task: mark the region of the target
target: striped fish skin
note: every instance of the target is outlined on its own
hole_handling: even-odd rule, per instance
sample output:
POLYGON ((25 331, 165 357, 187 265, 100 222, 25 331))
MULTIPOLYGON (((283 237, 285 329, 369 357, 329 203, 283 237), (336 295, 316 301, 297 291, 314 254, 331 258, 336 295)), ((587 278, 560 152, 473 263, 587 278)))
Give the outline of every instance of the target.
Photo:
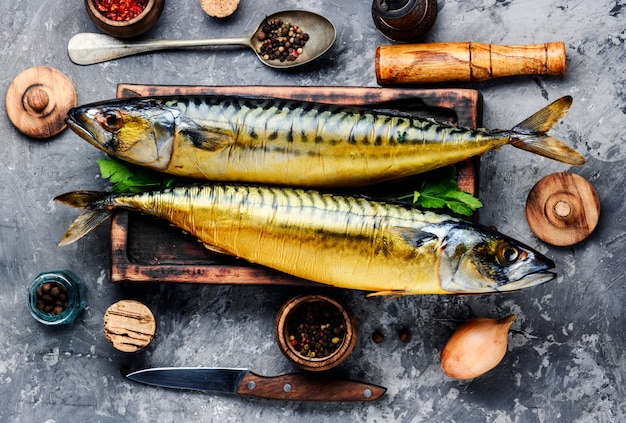
POLYGON ((181 96, 114 100, 77 107, 68 113, 67 123, 76 133, 96 147, 119 159, 170 174, 213 181, 238 182, 325 188, 369 185, 394 180, 450 165, 508 144, 567 162, 581 164, 585 159, 561 142, 544 134, 568 109, 572 100, 558 101, 543 109, 550 111, 532 121, 532 127, 518 125, 519 131, 492 131, 461 128, 445 123, 367 110, 288 100, 218 96, 181 96), (551 145, 542 145, 549 139, 551 145))
POLYGON ((70 226, 60 245, 66 245, 77 240, 103 221, 103 216, 118 208, 137 210, 166 220, 196 237, 211 250, 235 256, 302 278, 343 288, 368 291, 375 295, 490 293, 523 289, 552 280, 554 263, 534 250, 504 235, 454 217, 359 198, 347 197, 297 189, 230 185, 198 185, 142 194, 128 195, 77 192, 60 195, 56 200, 73 206, 89 209, 70 226))

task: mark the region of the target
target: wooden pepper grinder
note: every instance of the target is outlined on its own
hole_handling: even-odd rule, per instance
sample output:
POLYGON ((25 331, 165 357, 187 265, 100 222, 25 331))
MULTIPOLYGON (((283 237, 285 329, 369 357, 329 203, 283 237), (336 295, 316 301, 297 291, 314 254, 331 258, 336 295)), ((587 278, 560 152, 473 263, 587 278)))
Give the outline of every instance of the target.
POLYGON ((566 71, 566 57, 564 42, 553 42, 541 44, 509 46, 471 42, 440 42, 438 43, 404 44, 381 46, 376 49, 375 64, 376 77, 379 85, 384 86, 437 83, 442 82, 478 82, 501 77, 519 75, 563 75, 566 71))
POLYGON ((538 182, 529 193, 526 204, 526 215, 529 225, 537 237, 550 244, 558 246, 570 246, 583 240, 594 230, 599 220, 600 204, 598 196, 595 190, 587 180, 576 174, 562 172, 549 175, 538 182))
POLYGON ((374 0, 371 9, 372 15, 375 25, 382 35, 395 42, 404 42, 417 41, 427 33, 433 25, 436 19, 438 11, 437 0, 374 0))
POLYGON ((77 105, 77 99, 75 90, 71 82, 67 77, 57 70, 49 67, 41 66, 28 69, 19 74, 11 83, 6 93, 6 108, 9 119, 23 134, 36 138, 49 138, 61 132, 66 126, 65 119, 69 110, 77 105))

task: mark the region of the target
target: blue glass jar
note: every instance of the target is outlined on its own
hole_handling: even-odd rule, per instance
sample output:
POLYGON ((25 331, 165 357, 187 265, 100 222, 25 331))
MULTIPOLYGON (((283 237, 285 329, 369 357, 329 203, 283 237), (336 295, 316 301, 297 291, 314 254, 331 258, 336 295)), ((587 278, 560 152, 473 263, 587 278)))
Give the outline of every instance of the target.
POLYGON ((80 313, 85 309, 86 305, 85 285, 81 279, 72 272, 68 270, 59 270, 40 273, 32 282, 28 288, 28 304, 31 315, 38 321, 47 325, 58 325, 67 324, 73 322, 80 313))

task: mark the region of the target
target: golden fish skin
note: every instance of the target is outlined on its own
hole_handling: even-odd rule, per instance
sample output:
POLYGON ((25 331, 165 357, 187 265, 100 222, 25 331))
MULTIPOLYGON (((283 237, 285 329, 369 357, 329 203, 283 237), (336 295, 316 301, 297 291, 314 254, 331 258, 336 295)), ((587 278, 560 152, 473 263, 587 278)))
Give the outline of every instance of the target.
POLYGON ((120 195, 104 193, 77 192, 60 195, 56 200, 69 205, 87 209, 68 229, 60 245, 66 245, 79 239, 104 220, 116 208, 136 210, 162 218, 196 237, 212 250, 235 256, 302 278, 339 287, 372 292, 378 295, 488 293, 522 289, 552 280, 556 276, 547 270, 555 267, 553 262, 530 248, 503 235, 463 220, 444 215, 359 198, 347 197, 297 189, 232 185, 201 185, 133 195, 120 195))
POLYGON ((124 99, 86 105, 70 110, 67 123, 76 133, 96 147, 121 160, 171 174, 205 180, 310 187, 339 187, 362 186, 395 180, 457 163, 507 144, 571 164, 583 164, 584 158, 560 141, 545 134, 569 109, 573 98, 564 97, 547 106, 509 131, 472 130, 430 120, 368 110, 305 102, 274 99, 219 96, 182 96, 124 99))

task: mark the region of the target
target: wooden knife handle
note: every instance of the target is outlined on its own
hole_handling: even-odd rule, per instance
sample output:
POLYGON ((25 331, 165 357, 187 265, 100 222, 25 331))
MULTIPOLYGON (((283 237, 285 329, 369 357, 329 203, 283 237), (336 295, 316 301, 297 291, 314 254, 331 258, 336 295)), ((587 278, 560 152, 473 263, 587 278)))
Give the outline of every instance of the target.
POLYGON ((241 381, 237 390, 237 394, 247 395, 271 399, 307 401, 372 401, 377 399, 386 392, 386 388, 361 382, 345 380, 338 380, 311 375, 297 374, 291 374, 269 377, 258 375, 252 372, 248 372, 241 381))
POLYGON ((471 42, 401 44, 382 46, 377 49, 375 63, 377 81, 380 86, 422 84, 444 82, 477 82, 505 76, 538 74, 563 75, 566 71, 566 58, 564 42, 555 42, 542 44, 511 46, 487 44, 471 42))

